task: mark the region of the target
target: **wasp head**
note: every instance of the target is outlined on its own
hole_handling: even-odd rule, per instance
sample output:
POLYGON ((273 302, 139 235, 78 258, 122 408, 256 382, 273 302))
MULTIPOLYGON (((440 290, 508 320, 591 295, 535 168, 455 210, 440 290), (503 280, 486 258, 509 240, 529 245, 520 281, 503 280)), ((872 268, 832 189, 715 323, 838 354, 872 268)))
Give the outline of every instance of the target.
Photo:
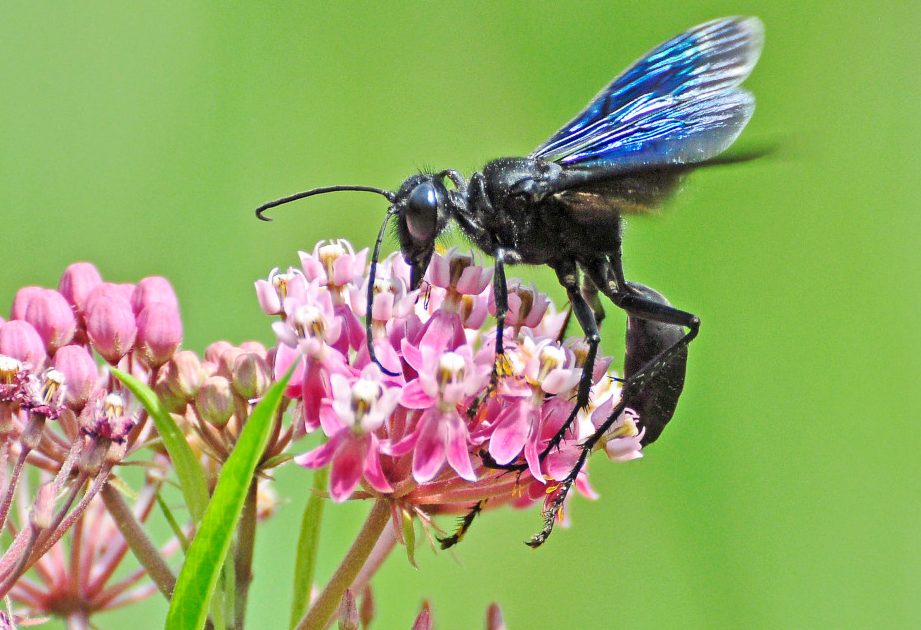
POLYGON ((390 211, 397 215, 397 232, 403 257, 411 268, 411 289, 418 288, 435 250, 435 240, 446 227, 452 214, 450 197, 447 189, 439 177, 429 174, 418 174, 407 179, 397 192, 395 200, 390 211))

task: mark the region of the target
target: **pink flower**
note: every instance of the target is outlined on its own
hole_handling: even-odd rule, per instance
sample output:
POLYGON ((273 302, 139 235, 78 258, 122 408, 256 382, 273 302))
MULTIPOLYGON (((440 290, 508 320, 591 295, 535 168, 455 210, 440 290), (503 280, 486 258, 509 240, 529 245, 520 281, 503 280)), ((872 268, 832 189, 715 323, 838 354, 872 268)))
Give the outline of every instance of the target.
POLYGON ((416 431, 400 445, 394 447, 397 454, 405 449, 415 448, 413 460, 413 476, 420 484, 429 481, 437 475, 446 460, 459 476, 470 481, 476 481, 468 450, 469 433, 466 423, 458 408, 484 385, 491 370, 490 366, 474 365, 468 349, 464 348, 457 352, 440 353, 432 347, 423 345, 420 350, 403 340, 403 356, 418 374, 418 378, 407 385, 400 400, 401 404, 410 409, 423 409, 416 431))
POLYGON ((297 302, 303 301, 307 290, 307 281, 301 271, 291 268, 285 273, 281 273, 275 267, 270 273, 267 280, 260 279, 256 281, 255 285, 259 304, 264 313, 268 315, 281 315, 284 311, 283 302, 290 296, 297 302))
POLYGON ((564 351, 549 340, 544 340, 535 345, 529 337, 525 337, 517 353, 528 357, 523 372, 528 387, 519 390, 520 396, 512 401, 499 415, 491 432, 489 447, 490 454, 500 465, 513 461, 523 449, 532 475, 535 479, 543 480, 539 458, 543 445, 543 426, 548 413, 562 414, 563 421, 568 415, 572 405, 566 405, 561 410, 557 404, 544 405, 545 394, 557 394, 571 389, 579 382, 580 370, 573 368, 564 351))
POLYGON ((388 388, 380 381, 380 372, 373 364, 362 372, 361 378, 353 382, 340 374, 332 374, 331 379, 333 398, 331 407, 326 407, 323 416, 323 430, 330 438, 328 442, 310 452, 295 458, 296 463, 309 468, 319 468, 331 463, 330 484, 330 495, 336 503, 343 501, 351 495, 363 477, 376 492, 389 493, 393 490, 382 469, 380 457, 380 442, 374 432, 381 427, 398 403, 400 392, 399 388, 388 388))
POLYGON ((319 241, 311 254, 301 251, 299 255, 306 278, 310 281, 319 279, 321 284, 336 288, 340 288, 352 283, 360 284, 367 260, 368 249, 366 248, 356 253, 350 242, 344 239, 337 239, 329 241, 319 241))

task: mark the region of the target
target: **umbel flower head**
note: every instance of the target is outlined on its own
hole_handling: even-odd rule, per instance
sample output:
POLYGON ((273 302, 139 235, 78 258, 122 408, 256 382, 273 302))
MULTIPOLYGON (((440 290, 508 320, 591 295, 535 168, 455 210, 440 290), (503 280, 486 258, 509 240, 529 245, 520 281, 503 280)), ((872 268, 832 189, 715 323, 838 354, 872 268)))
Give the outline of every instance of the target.
MULTIPOLYGON (((330 467, 329 495, 335 502, 372 496, 390 499, 395 507, 427 519, 429 514, 466 512, 472 504, 488 500, 488 508, 508 503, 521 507, 550 496, 577 460, 581 442, 607 419, 620 397, 620 386, 605 370, 611 359, 599 359, 590 408, 580 411, 577 421, 558 448, 541 461, 540 454, 572 412, 585 352, 578 339, 560 343, 565 316, 531 286, 510 280, 510 308, 504 339, 508 369, 496 382, 492 381, 496 329, 486 315, 492 310, 492 269, 477 264, 472 255, 454 250, 435 253, 421 290, 409 291, 409 269, 397 253, 379 263, 372 295, 370 331, 375 355, 385 371, 370 361, 360 320, 365 314, 368 291, 367 250, 358 251, 342 240, 300 254, 302 268, 273 273, 255 284, 262 311, 279 319, 272 325, 279 343, 273 358, 276 379, 295 366, 286 394, 297 402, 298 421, 303 432, 321 431, 327 440, 294 460, 306 468, 330 467), (516 476, 484 465, 484 458, 502 464, 523 460, 528 467, 516 476)), ((642 456, 635 414, 627 409, 600 444, 615 462, 642 456)), ((583 471, 576 486, 585 494, 594 497, 583 471)))

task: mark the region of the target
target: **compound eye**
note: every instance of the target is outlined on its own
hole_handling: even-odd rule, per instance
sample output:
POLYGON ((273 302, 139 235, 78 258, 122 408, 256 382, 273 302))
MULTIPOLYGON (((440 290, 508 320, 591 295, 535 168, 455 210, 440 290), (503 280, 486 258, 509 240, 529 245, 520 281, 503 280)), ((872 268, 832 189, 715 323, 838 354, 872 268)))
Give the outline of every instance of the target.
POLYGON ((434 185, 428 181, 416 186, 409 195, 406 216, 407 226, 412 237, 418 241, 430 241, 434 239, 437 225, 438 196, 434 185))

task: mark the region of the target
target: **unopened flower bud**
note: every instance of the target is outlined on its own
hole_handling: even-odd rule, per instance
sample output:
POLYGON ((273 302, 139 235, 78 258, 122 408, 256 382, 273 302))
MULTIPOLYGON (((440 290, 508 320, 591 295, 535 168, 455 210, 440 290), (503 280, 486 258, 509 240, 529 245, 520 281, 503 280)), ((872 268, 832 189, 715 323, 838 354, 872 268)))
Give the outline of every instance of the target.
POLYGON ((115 364, 131 350, 135 342, 137 334, 137 328, 134 315, 128 301, 110 292, 106 297, 96 297, 98 288, 90 298, 86 318, 87 333, 94 349, 110 363, 115 364))
POLYGON ((61 294, 56 291, 48 289, 43 289, 34 294, 27 307, 23 319, 31 324, 42 339, 49 355, 53 355, 58 349, 70 342, 73 338, 77 325, 72 308, 61 294))
POLYGON ((192 400, 199 390, 207 375, 197 355, 193 351, 184 350, 175 353, 167 364, 166 371, 166 384, 172 393, 186 401, 192 400))
POLYGON ((226 341, 221 340, 212 343, 206 347, 204 355, 205 361, 215 364, 215 365, 219 363, 221 355, 227 350, 233 348, 232 344, 226 341))
POLYGON ((31 324, 23 320, 11 320, 0 326, 0 354, 20 360, 35 369, 42 367, 47 356, 44 343, 38 333, 31 324))
POLYGON ((143 308, 137 318, 137 344, 140 350, 140 356, 144 363, 151 369, 159 367, 168 361, 178 348, 182 338, 183 329, 178 310, 174 307, 165 303, 153 303, 143 308))
POLYGON ((491 603, 487 609, 486 630, 506 630, 506 625, 500 607, 497 603, 491 603))
POLYGON ((67 393, 66 398, 68 406, 77 411, 82 409, 95 388, 98 378, 98 370, 94 360, 88 351, 81 346, 73 345, 67 345, 57 351, 54 358, 54 367, 65 375, 67 386, 67 393))
POLYGON ((195 408, 202 419, 217 427, 223 427, 229 420, 234 411, 234 398, 230 382, 222 376, 211 376, 206 379, 195 398, 195 408))
POLYGON ((338 613, 338 630, 358 630, 359 626, 359 615, 354 596, 351 589, 346 589, 341 601, 338 613))
POLYGON ((173 392, 169 385, 170 372, 168 367, 157 372, 156 379, 153 386, 153 390, 157 397, 171 413, 183 413, 187 405, 187 400, 173 392))
POLYGON ((97 301, 103 301, 115 298, 119 298, 126 301, 130 304, 134 287, 130 284, 122 284, 107 282, 102 282, 93 289, 86 298, 83 305, 83 312, 88 313, 97 301))
POLYGON ((367 584, 363 592, 359 606, 359 613, 361 626, 365 628, 369 627, 375 616, 375 607, 372 587, 367 584))
POLYGON ((144 278, 138 282, 134 289, 131 299, 131 303, 135 313, 139 314, 147 307, 153 304, 164 304, 172 308, 178 313, 178 300, 174 290, 171 284, 166 278, 159 276, 151 276, 144 278))
POLYGON ((230 379, 232 378, 233 370, 237 359, 246 353, 240 348, 232 346, 221 354, 217 364, 215 374, 230 379))
POLYGON ((66 268, 60 279, 58 289, 66 300, 81 313, 85 311, 85 302, 94 289, 102 283, 102 278, 95 266, 87 262, 78 262, 70 265, 66 268))
POLYGON ((246 352, 255 354, 261 358, 266 360, 268 352, 265 346, 259 341, 243 341, 238 347, 246 352))
POLYGON ((421 610, 414 622, 411 630, 432 630, 433 624, 430 606, 427 600, 423 601, 421 610))
POLYGON ((40 486, 34 503, 30 513, 30 522, 37 530, 44 530, 51 526, 53 515, 54 505, 56 497, 55 488, 53 483, 49 482, 40 486))
POLYGON ((271 380, 269 367, 264 360, 255 354, 247 352, 239 355, 234 362, 231 381, 234 389, 239 396, 246 400, 250 400, 260 397, 267 390, 271 380))
POLYGON ((24 319, 27 308, 34 296, 45 290, 41 287, 35 286, 27 286, 19 289, 16 293, 14 297, 11 309, 11 319, 14 320, 24 319))

